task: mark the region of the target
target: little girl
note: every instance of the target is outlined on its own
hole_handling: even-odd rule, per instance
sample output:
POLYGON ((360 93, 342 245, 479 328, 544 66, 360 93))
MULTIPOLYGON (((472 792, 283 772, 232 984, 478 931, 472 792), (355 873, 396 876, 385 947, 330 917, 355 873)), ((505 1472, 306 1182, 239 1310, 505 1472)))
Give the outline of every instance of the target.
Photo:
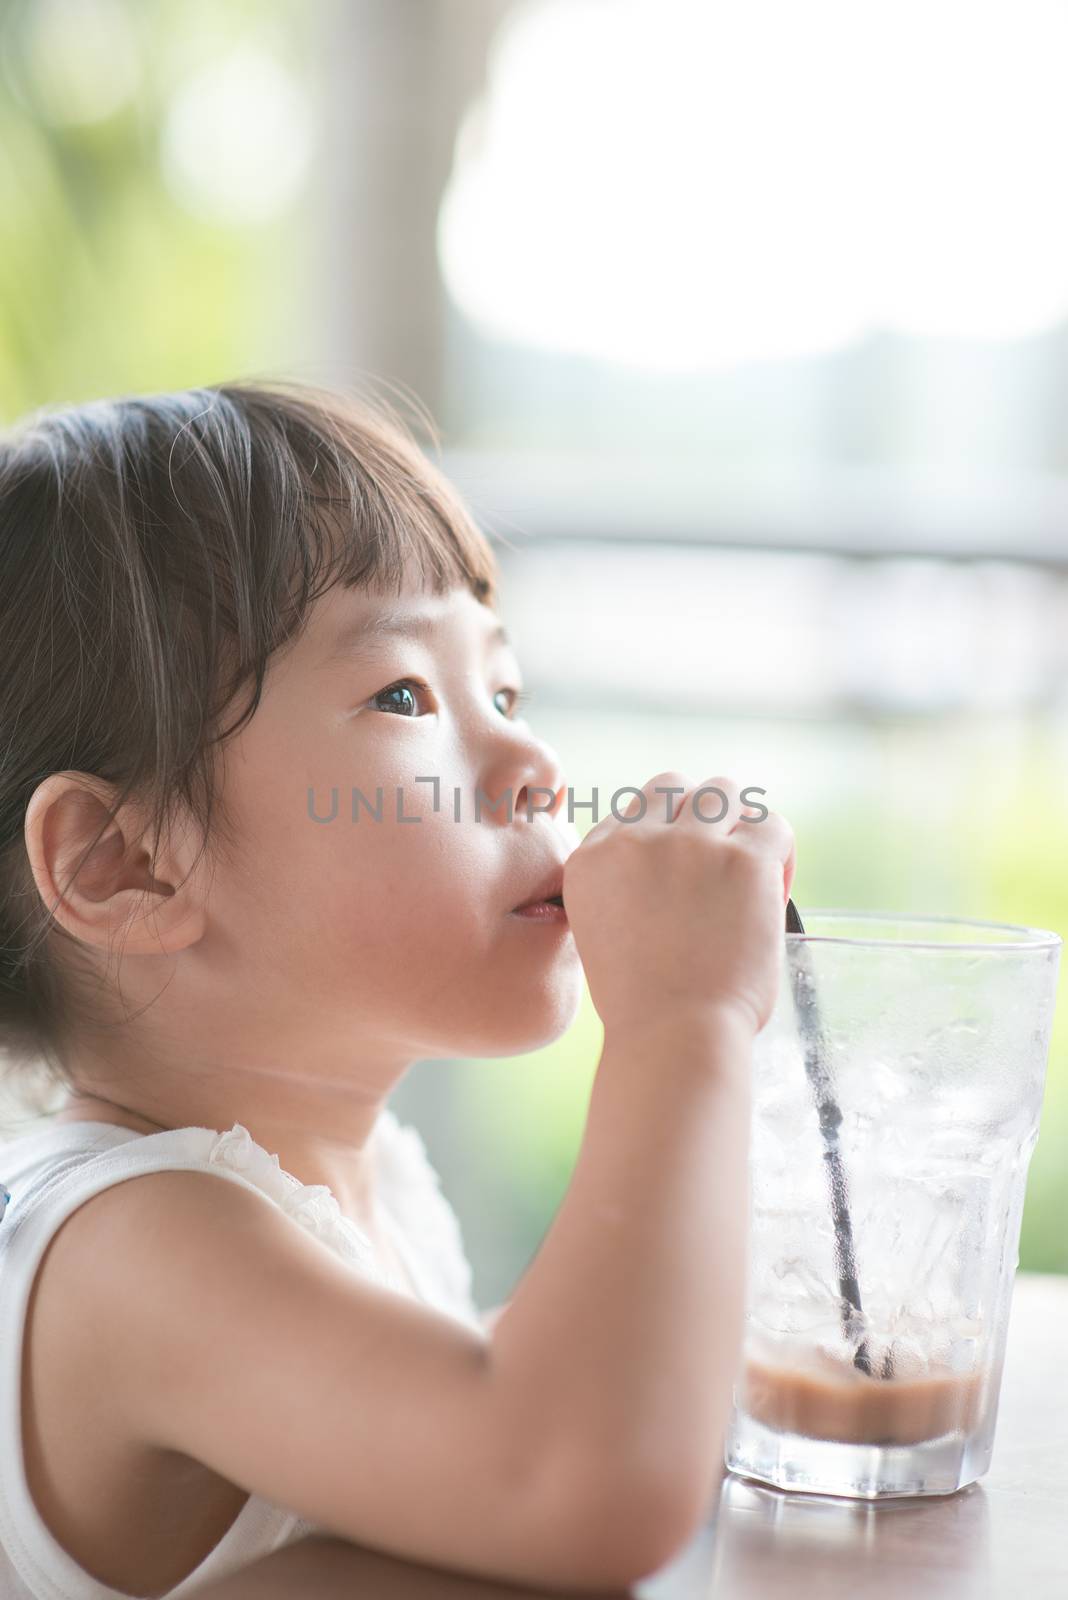
POLYGON ((662 772, 573 846, 557 757, 518 714, 522 675, 499 618, 494 555, 454 492, 387 409, 305 385, 245 383, 40 412, 0 440, 0 1039, 9 1075, 44 1066, 67 1097, 57 1113, 1 1146, 0 1227, 0 1592, 6 1600, 188 1595, 264 1553, 319 1529, 419 1561, 531 1585, 627 1585, 666 1562, 699 1526, 716 1486, 744 1315, 749 1051, 775 1000, 794 857, 790 827, 773 812, 750 826, 733 780, 717 776, 727 813, 692 805, 693 777, 662 772), (560 1036, 573 1020, 585 979, 605 1037, 573 1180, 538 1253, 504 1309, 480 1316, 457 1222, 419 1138, 385 1103, 414 1060, 527 1053, 560 1036))

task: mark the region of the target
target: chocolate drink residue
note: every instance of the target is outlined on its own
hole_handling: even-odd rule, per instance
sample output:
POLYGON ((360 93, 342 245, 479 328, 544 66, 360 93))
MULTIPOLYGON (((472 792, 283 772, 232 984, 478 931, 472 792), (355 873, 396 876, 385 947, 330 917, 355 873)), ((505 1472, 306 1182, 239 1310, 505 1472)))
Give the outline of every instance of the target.
POLYGON ((881 1446, 917 1444, 954 1432, 971 1433, 977 1423, 985 1389, 983 1370, 965 1374, 945 1370, 888 1380, 869 1377, 821 1352, 814 1352, 811 1367, 774 1367, 747 1357, 737 1395, 739 1408, 755 1420, 773 1429, 828 1441, 881 1446))

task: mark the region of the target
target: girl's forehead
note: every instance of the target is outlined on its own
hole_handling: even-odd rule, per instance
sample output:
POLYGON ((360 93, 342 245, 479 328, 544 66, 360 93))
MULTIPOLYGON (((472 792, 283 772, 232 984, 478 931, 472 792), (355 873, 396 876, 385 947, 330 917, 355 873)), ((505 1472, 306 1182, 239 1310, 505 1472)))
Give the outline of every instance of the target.
POLYGON ((333 591, 318 602, 308 625, 309 642, 319 663, 327 667, 342 657, 349 660, 391 638, 412 638, 429 642, 453 633, 458 627, 468 629, 487 646, 512 644, 497 612, 475 597, 467 587, 458 586, 438 595, 427 589, 406 588, 398 594, 385 595, 351 590, 333 591))

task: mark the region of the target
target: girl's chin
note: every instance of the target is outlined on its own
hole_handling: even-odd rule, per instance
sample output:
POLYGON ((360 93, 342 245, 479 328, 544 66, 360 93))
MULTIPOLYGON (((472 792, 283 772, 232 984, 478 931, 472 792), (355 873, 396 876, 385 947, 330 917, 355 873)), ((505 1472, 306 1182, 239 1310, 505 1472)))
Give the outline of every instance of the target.
POLYGON ((478 1039, 471 1041, 463 1053, 473 1058, 508 1057, 533 1052, 557 1042, 575 1022, 581 1007, 583 989, 581 967, 577 974, 566 981, 543 986, 534 992, 513 993, 513 1001, 505 1015, 482 1019, 478 1039))
POLYGON ((556 1042, 569 1030, 576 1020, 581 1006, 582 986, 578 984, 564 988, 540 1009, 540 1015, 532 1015, 527 1019, 529 1026, 510 1029, 514 1035, 522 1032, 522 1038, 512 1045, 509 1054, 525 1053, 543 1048, 556 1042))

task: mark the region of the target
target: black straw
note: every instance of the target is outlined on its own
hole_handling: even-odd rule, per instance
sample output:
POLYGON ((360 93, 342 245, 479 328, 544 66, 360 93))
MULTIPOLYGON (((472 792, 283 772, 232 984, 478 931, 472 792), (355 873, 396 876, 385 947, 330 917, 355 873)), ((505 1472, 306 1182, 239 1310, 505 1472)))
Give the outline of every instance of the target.
MULTIPOLYGON (((824 1158, 829 1181, 844 1334, 851 1345, 855 1334, 853 1317, 862 1323, 862 1307, 854 1257, 853 1234, 838 1135, 843 1116, 835 1100, 831 1076, 827 1066, 827 1048, 807 948, 801 943, 787 947, 794 1000, 804 1047, 805 1069, 813 1090, 824 1147, 824 1158)), ((866 1338, 854 1350, 853 1364, 868 1376, 872 1376, 872 1366, 866 1338)), ((786 932, 804 934, 803 923, 791 898, 786 903, 786 932)), ((891 1352, 887 1349, 879 1376, 886 1379, 893 1376, 891 1352)))

